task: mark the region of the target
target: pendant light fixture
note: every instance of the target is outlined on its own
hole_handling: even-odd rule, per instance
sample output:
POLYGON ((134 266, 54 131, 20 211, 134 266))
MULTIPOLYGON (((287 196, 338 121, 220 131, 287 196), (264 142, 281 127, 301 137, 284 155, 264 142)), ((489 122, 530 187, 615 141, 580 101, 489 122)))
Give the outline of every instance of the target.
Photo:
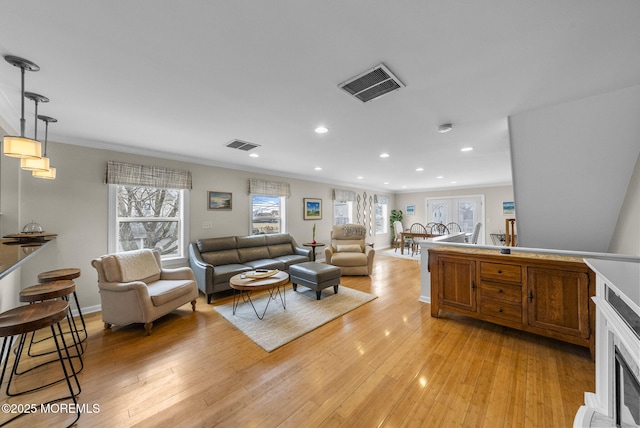
POLYGON ((3 152, 6 156, 20 158, 40 159, 41 155, 41 144, 36 140, 25 138, 24 100, 25 95, 24 88, 24 81, 25 71, 39 71, 40 67, 28 60, 10 55, 4 57, 7 62, 21 69, 21 108, 20 131, 20 136, 5 136, 3 140, 3 152))
MULTIPOLYGON (((40 159, 33 159, 25 158, 21 159, 21 167, 23 170, 34 171, 47 171, 49 168, 49 159, 45 155, 46 147, 40 159)), ((35 102, 35 115, 34 136, 34 140, 38 140, 38 104, 41 102, 45 103, 50 101, 47 97, 33 92, 25 92, 25 97, 35 102)))
POLYGON ((56 178, 56 168, 49 165, 48 158, 46 158, 47 151, 48 131, 48 127, 49 123, 53 123, 57 122, 57 119, 47 116, 42 115, 38 115, 37 118, 45 122, 45 136, 44 147, 43 158, 47 159, 47 170, 35 170, 32 172, 32 176, 37 178, 48 179, 52 180, 56 178))

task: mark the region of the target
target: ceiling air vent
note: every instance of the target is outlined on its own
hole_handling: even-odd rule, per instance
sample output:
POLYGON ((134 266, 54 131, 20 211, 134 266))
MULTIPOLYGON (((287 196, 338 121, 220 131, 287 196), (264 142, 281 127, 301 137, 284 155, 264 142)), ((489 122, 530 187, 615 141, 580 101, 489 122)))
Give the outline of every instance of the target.
POLYGON ((338 85, 339 87, 363 102, 367 102, 393 91, 397 90, 405 86, 384 64, 381 64, 361 74, 338 85))
POLYGON ((234 140, 227 144, 226 143, 226 147, 246 151, 248 151, 260 146, 260 145, 240 140, 234 140))

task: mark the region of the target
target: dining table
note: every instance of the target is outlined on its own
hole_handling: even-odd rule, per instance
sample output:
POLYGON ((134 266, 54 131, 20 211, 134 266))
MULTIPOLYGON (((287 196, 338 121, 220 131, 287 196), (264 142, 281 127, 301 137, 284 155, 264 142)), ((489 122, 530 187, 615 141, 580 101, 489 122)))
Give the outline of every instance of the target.
POLYGON ((402 256, 404 254, 405 242, 405 238, 412 238, 410 239, 417 238, 430 238, 434 236, 438 236, 427 232, 425 233, 411 232, 410 230, 406 230, 402 232, 401 233, 401 252, 402 256))

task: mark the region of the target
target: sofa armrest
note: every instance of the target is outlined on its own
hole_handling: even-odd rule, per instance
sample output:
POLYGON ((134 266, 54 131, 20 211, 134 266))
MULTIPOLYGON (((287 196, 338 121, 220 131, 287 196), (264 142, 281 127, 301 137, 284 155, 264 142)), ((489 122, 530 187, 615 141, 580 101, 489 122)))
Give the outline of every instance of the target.
POLYGON ((331 263, 331 259, 333 255, 333 249, 330 245, 326 247, 324 251, 325 251, 325 259, 326 263, 331 263))
POLYGON ((146 294, 148 297, 148 291, 146 283, 139 281, 133 281, 124 283, 120 282, 99 282, 99 288, 101 291, 120 292, 135 291, 139 293, 146 294))
POLYGON ((303 256, 309 258, 311 261, 311 249, 298 247, 294 246, 294 253, 297 255, 303 256))
POLYGON ((167 280, 182 280, 186 279, 196 281, 194 274, 192 269, 188 267, 179 267, 177 268, 163 268, 161 272, 160 279, 167 280))
MULTIPOLYGON (((214 270, 214 266, 205 262, 204 261, 197 247, 194 243, 189 243, 189 262, 199 288, 202 291, 206 294, 211 293, 211 291, 207 292, 208 278, 210 283, 213 277, 214 270)), ((211 284, 211 290, 214 286, 211 284)))

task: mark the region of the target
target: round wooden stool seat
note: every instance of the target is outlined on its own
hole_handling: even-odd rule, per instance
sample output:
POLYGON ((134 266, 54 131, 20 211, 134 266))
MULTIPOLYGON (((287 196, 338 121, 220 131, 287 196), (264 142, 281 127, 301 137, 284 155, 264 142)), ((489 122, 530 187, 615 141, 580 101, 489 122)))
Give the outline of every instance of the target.
POLYGON ((34 331, 54 325, 66 317, 69 306, 69 302, 62 300, 53 300, 34 304, 22 306, 9 310, 0 314, 0 337, 8 337, 22 334, 34 331))
POLYGON ((38 282, 43 283, 54 281, 63 280, 72 280, 77 278, 80 276, 81 272, 79 268, 64 268, 40 273, 38 276, 38 282))
POLYGON ((19 293, 21 303, 22 302, 34 302, 54 299, 72 294, 75 290, 75 283, 71 280, 58 280, 56 281, 48 282, 31 286, 24 289, 19 293))

